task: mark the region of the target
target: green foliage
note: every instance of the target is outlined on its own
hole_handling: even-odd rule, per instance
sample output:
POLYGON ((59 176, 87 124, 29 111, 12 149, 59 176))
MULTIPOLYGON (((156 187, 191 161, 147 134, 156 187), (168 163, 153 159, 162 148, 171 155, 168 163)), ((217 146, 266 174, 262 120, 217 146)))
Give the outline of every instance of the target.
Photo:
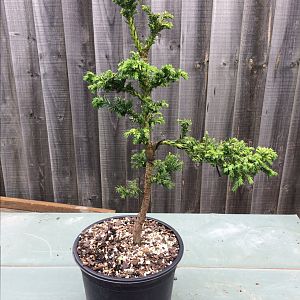
POLYGON ((132 128, 124 133, 124 136, 127 137, 132 137, 133 144, 148 144, 150 140, 150 132, 149 128, 132 128))
POLYGON ((155 40, 155 39, 160 32, 165 29, 169 29, 173 28, 173 24, 169 20, 173 19, 174 17, 172 14, 166 11, 161 13, 154 13, 151 11, 151 7, 146 5, 142 5, 142 9, 148 16, 148 26, 150 30, 150 34, 145 43, 144 49, 148 51, 153 44, 154 44, 155 40))
POLYGON ((127 115, 131 121, 137 123, 142 124, 144 121, 141 115, 133 109, 133 101, 129 99, 125 99, 118 97, 114 97, 114 99, 109 99, 105 97, 101 96, 93 97, 92 104, 94 108, 107 108, 111 111, 116 113, 119 117, 123 117, 127 115))
POLYGON ((149 101, 147 101, 141 105, 142 109, 142 113, 144 117, 144 118, 148 123, 150 127, 154 127, 157 124, 164 124, 165 120, 161 110, 169 106, 167 102, 164 100, 156 102, 149 98, 149 101))
POLYGON ((137 0, 112 0, 113 2, 121 7, 121 12, 120 10, 121 15, 125 17, 127 19, 134 16, 137 12, 137 6, 139 1, 137 0))
POLYGON ((96 93, 98 90, 106 92, 110 91, 121 92, 127 92, 143 101, 149 95, 153 89, 159 86, 166 87, 182 78, 187 79, 188 77, 187 73, 180 69, 175 69, 170 63, 159 68, 150 64, 143 60, 137 52, 131 52, 131 57, 119 63, 117 72, 115 73, 109 70, 97 75, 90 71, 85 74, 84 79, 89 83, 88 88, 92 93, 96 93), (141 94, 133 88, 129 81, 136 80, 140 83, 140 87, 145 93, 141 94))
POLYGON ((178 81, 181 77, 187 80, 188 78, 188 74, 184 71, 180 69, 175 69, 172 65, 168 64, 163 66, 162 67, 155 75, 154 79, 152 83, 152 87, 155 88, 159 86, 166 87, 171 83, 178 81))
POLYGON ((154 173, 152 177, 152 182, 159 184, 169 189, 173 188, 174 186, 171 175, 175 172, 181 170, 184 163, 180 160, 178 155, 175 155, 171 153, 168 153, 168 154, 165 159, 166 160, 155 160, 154 163, 154 173))
POLYGON ((162 30, 167 29, 171 29, 173 26, 172 22, 169 21, 175 17, 169 12, 165 11, 161 13, 153 13, 150 6, 145 5, 141 5, 142 10, 147 14, 148 18, 148 26, 150 30, 150 34, 149 35, 144 42, 140 41, 137 34, 136 29, 134 22, 134 17, 137 12, 137 7, 140 1, 138 0, 113 0, 113 2, 120 6, 121 10, 120 13, 125 19, 129 26, 130 32, 137 49, 141 54, 147 55, 150 48, 154 43, 157 36, 162 30))
POLYGON ((247 180, 251 185, 253 182, 253 177, 261 170, 269 176, 274 176, 278 174, 271 169, 271 165, 277 157, 276 153, 273 149, 260 147, 256 149, 252 147, 247 146, 246 143, 235 138, 231 138, 225 141, 217 142, 206 134, 200 142, 191 136, 173 141, 167 140, 162 143, 174 146, 185 151, 190 158, 195 162, 201 163, 205 162, 218 167, 222 170, 223 174, 228 175, 233 182, 233 192, 247 180))
POLYGON ((141 191, 137 182, 137 180, 130 180, 132 181, 128 181, 126 186, 124 186, 120 185, 116 187, 117 194, 118 193, 122 199, 125 199, 126 197, 137 198, 141 192, 141 191))
POLYGON ((88 88, 91 92, 95 94, 98 91, 103 91, 105 92, 114 91, 118 93, 123 92, 133 93, 134 97, 135 95, 135 91, 132 86, 131 83, 126 84, 126 78, 124 78, 118 74, 111 71, 112 70, 108 70, 98 75, 94 74, 93 72, 89 71, 84 75, 83 79, 89 83, 88 88))
MULTIPOLYGON (((121 61, 118 65, 116 72, 109 70, 97 75, 92 72, 87 72, 84 77, 89 89, 93 94, 111 92, 127 94, 127 99, 120 97, 95 96, 91 104, 96 108, 106 108, 121 117, 127 116, 138 128, 131 128, 124 133, 125 137, 131 137, 134 144, 141 144, 152 154, 147 156, 145 150, 134 154, 131 159, 132 167, 137 168, 147 167, 150 163, 154 165, 154 170, 151 181, 169 188, 173 188, 172 174, 182 168, 182 162, 177 155, 169 153, 164 160, 153 160, 155 152, 160 145, 168 145, 184 150, 193 161, 199 163, 207 163, 220 168, 223 174, 228 175, 233 182, 233 190, 235 190, 246 181, 253 184, 253 178, 260 170, 272 177, 277 173, 271 169, 272 162, 276 159, 277 155, 273 149, 258 147, 257 149, 247 146, 244 141, 240 141, 234 138, 218 142, 206 134, 200 142, 189 135, 192 122, 186 119, 178 120, 180 128, 180 137, 175 140, 168 140, 154 141, 152 137, 152 131, 155 125, 164 123, 164 117, 161 110, 169 106, 165 100, 154 100, 151 96, 152 91, 159 87, 167 87, 181 78, 188 79, 187 73, 168 64, 159 67, 152 65, 148 62, 149 51, 159 33, 163 30, 172 28, 173 15, 169 12, 153 13, 149 5, 141 5, 142 10, 147 14, 150 34, 143 41, 139 38, 136 28, 134 19, 138 11, 141 0, 111 0, 120 6, 122 15, 128 25, 136 50, 135 52, 131 52, 129 58, 121 61)), ((140 191, 137 180, 129 181, 126 186, 119 186, 115 188, 122 198, 131 197, 136 197, 140 191)))
POLYGON ((138 152, 132 155, 131 158, 131 163, 132 167, 136 169, 141 168, 146 166, 147 159, 146 158, 145 150, 140 151, 142 152, 138 152))
POLYGON ((187 134, 190 130, 190 126, 192 125, 192 121, 187 119, 178 119, 178 123, 179 123, 181 129, 180 138, 181 139, 185 137, 186 137, 187 134))
MULTIPOLYGON (((149 126, 151 128, 157 124, 164 124, 164 119, 161 109, 168 107, 166 100, 155 101, 149 96, 152 90, 159 86, 165 87, 181 78, 187 78, 187 73, 180 69, 176 69, 170 65, 165 65, 160 68, 151 65, 141 58, 139 53, 131 52, 131 57, 119 63, 117 72, 113 72, 109 70, 97 75, 90 71, 85 74, 84 80, 88 82, 88 88, 92 93, 103 92, 126 92, 138 99, 140 103, 141 112, 136 112, 133 108, 133 100, 128 100, 117 97, 113 99, 109 99, 106 97, 95 97, 92 103, 94 107, 99 108, 105 107, 121 116, 128 115, 131 120, 141 125, 141 127, 149 126), (141 92, 132 87, 132 81, 138 81, 141 92)), ((135 144, 148 142, 148 133, 143 135, 143 130, 134 130, 128 135, 136 135, 135 144)))

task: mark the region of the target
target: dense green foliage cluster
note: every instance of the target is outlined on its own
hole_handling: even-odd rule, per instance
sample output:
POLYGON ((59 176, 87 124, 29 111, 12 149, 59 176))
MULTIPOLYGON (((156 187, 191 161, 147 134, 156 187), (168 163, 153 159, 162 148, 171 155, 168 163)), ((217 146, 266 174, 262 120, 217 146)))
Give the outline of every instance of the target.
POLYGON ((154 173, 152 177, 152 182, 158 184, 159 184, 169 189, 173 188, 174 186, 171 175, 177 171, 181 170, 184 163, 180 160, 179 155, 175 155, 171 153, 168 153, 163 161, 158 159, 154 161, 154 173))
MULTIPOLYGON (((107 92, 111 91, 119 93, 121 92, 128 93, 133 98, 137 98, 140 102, 140 110, 136 112, 133 108, 134 99, 128 99, 117 97, 113 99, 109 99, 104 96, 97 96, 93 99, 92 103, 95 108, 100 108, 105 107, 115 112, 120 116, 124 116, 128 115, 130 119, 143 127, 152 127, 157 124, 161 124, 165 121, 160 110, 169 106, 165 100, 155 101, 150 96, 153 89, 157 87, 167 87, 172 83, 179 80, 181 77, 187 79, 187 73, 180 69, 176 69, 171 65, 165 65, 160 68, 151 65, 142 59, 138 52, 132 52, 131 57, 119 63, 117 71, 115 73, 110 70, 106 71, 99 75, 97 75, 92 72, 87 72, 83 79, 89 83, 88 87, 91 92, 95 94, 99 91, 107 92), (133 88, 133 81, 137 81, 140 88, 133 88)), ((147 144, 149 136, 142 127, 141 129, 130 130, 127 134, 128 136, 133 135, 137 136, 139 135, 143 138, 135 138, 133 143, 137 144, 142 143, 147 144)))
POLYGON ((187 80, 187 73, 180 69, 176 69, 170 64, 165 65, 160 68, 151 65, 142 59, 139 53, 131 51, 131 57, 119 63, 117 72, 115 73, 110 70, 106 71, 99 75, 96 75, 92 72, 87 72, 84 79, 90 83, 89 88, 91 92, 95 92, 100 89, 104 91, 126 92, 138 98, 143 101, 147 101, 146 96, 150 94, 153 89, 157 87, 167 87, 172 83, 179 80, 182 77, 187 80), (133 88, 131 80, 139 81, 140 88, 144 91, 142 93, 133 88))
POLYGON ((161 13, 156 13, 152 12, 151 7, 146 5, 141 5, 141 9, 147 14, 148 18, 148 25, 150 33, 145 41, 141 41, 138 36, 134 23, 134 17, 137 12, 137 7, 140 1, 138 0, 113 0, 113 2, 120 6, 121 10, 120 13, 125 19, 129 26, 130 31, 132 38, 139 53, 145 58, 147 58, 147 54, 149 50, 154 43, 156 38, 161 31, 165 29, 170 29, 173 27, 173 23, 169 21, 175 17, 172 14, 166 11, 161 13))
POLYGON ((206 133, 201 141, 199 141, 190 136, 184 136, 177 140, 167 140, 163 141, 163 144, 174 146, 185 151, 190 158, 195 162, 200 163, 208 163, 214 166, 218 166, 224 175, 228 175, 233 182, 233 192, 246 181, 251 184, 253 183, 253 178, 259 171, 263 171, 269 176, 275 176, 277 173, 271 169, 272 162, 277 158, 276 152, 269 148, 257 147, 256 149, 252 147, 247 146, 244 141, 233 138, 223 141, 217 142, 206 133))
POLYGON ((128 184, 125 186, 120 185, 116 187, 116 190, 122 199, 124 199, 127 197, 132 197, 130 198, 138 197, 141 192, 137 180, 130 180, 126 183, 128 184))
MULTIPOLYGON (((92 103, 95 108, 106 108, 121 117, 127 116, 136 125, 124 133, 125 137, 131 137, 134 144, 143 144, 145 149, 132 155, 131 162, 133 168, 145 168, 147 163, 151 163, 153 167, 151 182, 169 188, 173 188, 172 174, 182 168, 182 162, 178 156, 171 153, 167 154, 164 160, 148 158, 146 150, 150 148, 155 152, 161 145, 172 146, 185 151, 188 156, 196 163, 208 163, 218 168, 233 181, 233 190, 235 190, 245 182, 253 183, 253 178, 260 170, 269 176, 273 176, 277 173, 271 169, 271 165, 277 156, 276 152, 269 148, 255 148, 247 146, 245 142, 234 138, 218 142, 206 133, 201 140, 197 140, 189 135, 190 127, 193 123, 189 120, 178 120, 180 128, 180 136, 175 140, 161 140, 155 141, 152 136, 152 130, 155 125, 164 123, 163 109, 168 107, 168 101, 152 99, 151 94, 156 87, 167 87, 181 78, 188 79, 187 73, 180 69, 175 68, 169 64, 159 67, 151 65, 148 61, 148 53, 156 38, 162 30, 172 28, 173 24, 169 21, 174 17, 169 12, 153 13, 149 6, 141 5, 141 9, 147 14, 148 18, 149 35, 144 40, 140 40, 135 25, 134 18, 138 11, 139 0, 112 0, 121 7, 121 13, 129 27, 131 36, 137 50, 132 52, 129 58, 120 62, 116 71, 108 70, 98 75, 88 71, 83 79, 88 82, 88 88, 95 96, 92 103), (108 97, 102 94, 106 92, 112 92, 121 93, 118 97, 108 97)), ((122 198, 138 196, 141 191, 137 180, 127 181, 127 186, 119 186, 115 188, 122 198)))

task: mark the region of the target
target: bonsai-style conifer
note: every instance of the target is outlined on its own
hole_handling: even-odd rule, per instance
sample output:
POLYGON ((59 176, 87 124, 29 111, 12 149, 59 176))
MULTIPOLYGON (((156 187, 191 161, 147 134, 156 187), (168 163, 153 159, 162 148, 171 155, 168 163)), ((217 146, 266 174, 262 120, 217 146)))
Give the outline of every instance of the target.
MULTIPOLYGON (((272 162, 278 157, 273 149, 259 147, 255 148, 247 146, 244 141, 233 138, 218 142, 206 133, 202 139, 198 140, 189 135, 190 127, 193 123, 189 120, 179 120, 180 134, 176 140, 166 139, 155 140, 152 134, 153 128, 159 124, 164 124, 164 116, 161 111, 169 106, 166 100, 151 98, 151 92, 158 87, 168 87, 171 83, 181 80, 179 78, 188 79, 187 73, 168 64, 158 67, 150 64, 148 60, 149 51, 159 33, 165 29, 170 29, 174 26, 171 21, 173 15, 167 11, 160 13, 153 13, 150 6, 141 5, 139 0, 111 0, 121 7, 121 13, 129 27, 131 37, 136 48, 129 58, 120 62, 116 72, 108 70, 98 75, 88 71, 83 79, 88 82, 88 89, 97 96, 93 97, 92 105, 96 108, 106 108, 121 117, 127 117, 133 122, 133 127, 124 133, 125 137, 131 137, 134 145, 143 144, 143 150, 131 156, 132 168, 145 168, 143 199, 139 214, 135 223, 133 235, 134 243, 140 243, 142 228, 150 204, 151 194, 151 187, 153 183, 161 185, 169 189, 173 188, 172 174, 182 168, 183 163, 177 155, 171 153, 167 154, 164 160, 156 159, 155 154, 158 148, 162 146, 170 146, 183 150, 196 163, 208 163, 217 168, 233 181, 233 192, 246 181, 252 185, 253 177, 261 170, 269 176, 273 176, 277 173, 271 169, 272 162), (148 17, 149 34, 145 40, 140 39, 135 26, 135 18, 139 4, 148 17), (113 98, 104 96, 105 92, 127 93, 131 98, 117 97, 113 98)), ((131 180, 124 186, 117 186, 116 189, 121 198, 136 197, 142 192, 136 180, 131 180)))

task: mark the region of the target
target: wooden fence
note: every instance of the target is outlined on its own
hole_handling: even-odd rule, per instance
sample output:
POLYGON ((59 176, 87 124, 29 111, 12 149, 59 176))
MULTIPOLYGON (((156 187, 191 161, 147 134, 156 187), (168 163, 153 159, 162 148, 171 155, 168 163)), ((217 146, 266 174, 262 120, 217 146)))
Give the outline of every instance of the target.
MULTIPOLYGON (((167 89, 155 91, 155 97, 167 99, 170 105, 167 115, 168 122, 157 133, 174 137, 178 135, 177 118, 190 118, 193 122, 192 134, 200 138, 206 130, 219 140, 233 136, 246 140, 249 144, 273 147, 280 154, 275 166, 279 173, 278 177, 269 179, 262 174, 256 176, 254 186, 245 186, 233 194, 226 177, 219 177, 215 169, 207 165, 195 166, 184 156, 185 166, 183 172, 176 175, 176 188, 169 192, 157 187, 153 190, 152 211, 157 212, 278 213, 300 213, 300 0, 147 0, 156 11, 169 10, 175 14, 174 29, 161 35, 151 53, 151 62, 156 65, 171 63, 186 70, 191 78, 167 89)), ((90 104, 91 98, 81 77, 88 70, 104 71, 109 68, 115 69, 118 61, 127 56, 132 45, 126 25, 121 19, 117 7, 109 0, 1 0, 1 152, 0 183, 2 195, 116 209, 120 211, 136 211, 140 202, 132 199, 120 200, 116 194, 114 187, 139 174, 131 169, 129 157, 136 149, 122 136, 129 122, 106 112, 93 110, 90 104)), ((138 28, 141 35, 146 35, 145 16, 138 18, 138 28)))

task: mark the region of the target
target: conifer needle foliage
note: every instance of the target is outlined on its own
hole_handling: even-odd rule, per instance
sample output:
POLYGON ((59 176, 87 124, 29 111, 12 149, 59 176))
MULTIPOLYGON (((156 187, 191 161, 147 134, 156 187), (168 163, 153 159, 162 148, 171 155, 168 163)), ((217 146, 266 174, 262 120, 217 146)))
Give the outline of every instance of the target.
MULTIPOLYGON (((258 147, 256 148, 250 147, 243 141, 233 138, 223 141, 217 141, 206 133, 200 141, 190 135, 191 120, 177 120, 180 128, 180 134, 176 140, 166 139, 154 140, 152 136, 153 129, 156 125, 165 123, 163 110, 168 108, 168 103, 166 99, 154 99, 151 95, 154 89, 160 87, 167 87, 181 79, 188 80, 188 74, 184 71, 167 64, 160 67, 151 65, 148 60, 149 50, 162 30, 173 28, 172 22, 173 16, 170 12, 153 13, 150 6, 142 5, 139 0, 111 0, 121 8, 120 12, 129 27, 130 33, 136 49, 131 52, 129 58, 119 62, 116 72, 108 70, 100 74, 95 74, 91 72, 87 72, 83 79, 88 83, 89 90, 95 95, 91 104, 96 108, 105 108, 121 117, 128 117, 132 122, 133 126, 124 133, 125 137, 132 139, 133 144, 143 145, 144 149, 132 155, 131 162, 133 168, 145 168, 145 175, 142 206, 136 224, 134 238, 136 244, 140 242, 141 228, 148 210, 150 201, 151 185, 155 183, 170 189, 174 186, 172 174, 182 168, 183 164, 178 155, 168 153, 164 160, 156 159, 155 154, 158 148, 164 145, 182 150, 196 163, 208 163, 220 170, 223 174, 228 175, 233 184, 233 192, 246 182, 252 184, 254 175, 261 171, 272 177, 277 173, 270 168, 277 155, 275 151, 269 148, 258 147), (139 4, 148 17, 149 34, 144 40, 140 40, 135 24, 135 17, 138 12, 139 4), (115 97, 105 96, 106 92, 115 92, 121 96, 115 97), (126 92, 127 98, 122 97, 126 92)), ((126 186, 117 186, 116 189, 121 198, 132 197, 138 197, 141 192, 138 180, 128 181, 126 186)))

